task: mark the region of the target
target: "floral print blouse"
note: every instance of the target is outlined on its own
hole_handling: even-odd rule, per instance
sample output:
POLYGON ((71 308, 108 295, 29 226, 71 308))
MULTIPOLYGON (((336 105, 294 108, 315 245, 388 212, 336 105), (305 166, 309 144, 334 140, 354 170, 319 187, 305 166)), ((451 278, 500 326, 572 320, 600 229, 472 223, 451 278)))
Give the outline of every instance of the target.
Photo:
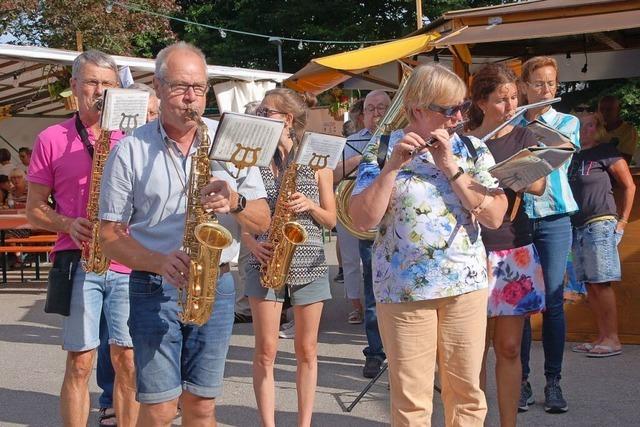
MULTIPOLYGON (((486 254, 481 238, 479 225, 463 206, 444 175, 435 165, 431 154, 427 152, 411 160, 397 176, 387 210, 382 220, 373 246, 372 261, 374 294, 378 303, 398 303, 428 300, 459 295, 487 287, 486 254)), ((486 170, 495 163, 486 145, 477 140, 473 141, 478 157, 475 163, 463 141, 454 133, 452 137, 452 149, 458 163, 470 176, 483 185, 493 189, 498 186, 497 180, 486 170)), ((379 140, 372 138, 365 150, 363 160, 359 167, 353 195, 359 194, 370 185, 380 173, 377 157, 379 140)), ((388 151, 389 157, 394 146, 404 135, 403 130, 397 130, 390 135, 388 151)))

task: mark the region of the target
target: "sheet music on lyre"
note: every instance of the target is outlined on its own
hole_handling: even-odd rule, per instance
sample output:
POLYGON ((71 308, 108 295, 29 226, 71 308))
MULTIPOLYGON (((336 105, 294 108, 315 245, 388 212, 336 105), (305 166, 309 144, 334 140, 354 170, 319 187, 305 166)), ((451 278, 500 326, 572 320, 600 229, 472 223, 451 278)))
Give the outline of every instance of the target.
POLYGON ((346 142, 346 138, 337 136, 306 131, 298 147, 295 159, 295 162, 300 165, 306 165, 314 169, 321 169, 327 167, 334 170, 339 161, 346 142))
POLYGON ((213 139, 212 147, 208 157, 212 160, 231 162, 239 169, 252 166, 266 167, 270 164, 284 128, 284 121, 251 115, 229 112, 223 114, 213 139))
POLYGON ((120 130, 129 134, 135 129, 145 124, 147 116, 147 109, 149 98, 149 92, 141 90, 116 88, 111 88, 104 91, 104 98, 101 115, 101 128, 108 131, 120 130))

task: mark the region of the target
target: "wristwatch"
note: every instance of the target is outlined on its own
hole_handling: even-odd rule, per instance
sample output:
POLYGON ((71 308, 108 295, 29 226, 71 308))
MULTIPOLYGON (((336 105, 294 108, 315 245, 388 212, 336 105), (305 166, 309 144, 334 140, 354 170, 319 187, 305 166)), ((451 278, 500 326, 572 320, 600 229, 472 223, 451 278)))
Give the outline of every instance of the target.
POLYGON ((246 199, 243 195, 238 193, 238 197, 237 206, 234 210, 231 211, 231 213, 238 213, 242 212, 245 208, 246 206, 246 199))

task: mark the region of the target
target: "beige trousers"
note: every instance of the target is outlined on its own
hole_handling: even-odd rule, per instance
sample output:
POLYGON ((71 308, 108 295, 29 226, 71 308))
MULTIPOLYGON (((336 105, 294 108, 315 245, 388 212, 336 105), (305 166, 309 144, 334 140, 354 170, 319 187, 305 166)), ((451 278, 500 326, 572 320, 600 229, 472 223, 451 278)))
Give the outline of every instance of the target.
POLYGON ((483 426, 487 410, 487 405, 479 380, 485 343, 487 312, 487 289, 456 296, 409 303, 377 303, 378 322, 388 363, 391 394, 391 425, 395 427, 404 426, 418 427, 430 426, 433 407, 434 373, 437 354, 445 416, 446 427, 458 426, 463 427, 483 426))

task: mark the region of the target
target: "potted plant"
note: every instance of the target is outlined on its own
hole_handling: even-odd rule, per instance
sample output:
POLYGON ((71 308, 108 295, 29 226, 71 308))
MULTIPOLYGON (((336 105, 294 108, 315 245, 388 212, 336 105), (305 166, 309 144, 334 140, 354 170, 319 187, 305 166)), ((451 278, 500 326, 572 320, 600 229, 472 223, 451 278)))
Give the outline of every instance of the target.
POLYGON ((341 88, 336 87, 329 90, 329 112, 332 117, 336 120, 341 121, 344 119, 344 115, 349 109, 350 105, 349 101, 349 97, 345 94, 341 88))

